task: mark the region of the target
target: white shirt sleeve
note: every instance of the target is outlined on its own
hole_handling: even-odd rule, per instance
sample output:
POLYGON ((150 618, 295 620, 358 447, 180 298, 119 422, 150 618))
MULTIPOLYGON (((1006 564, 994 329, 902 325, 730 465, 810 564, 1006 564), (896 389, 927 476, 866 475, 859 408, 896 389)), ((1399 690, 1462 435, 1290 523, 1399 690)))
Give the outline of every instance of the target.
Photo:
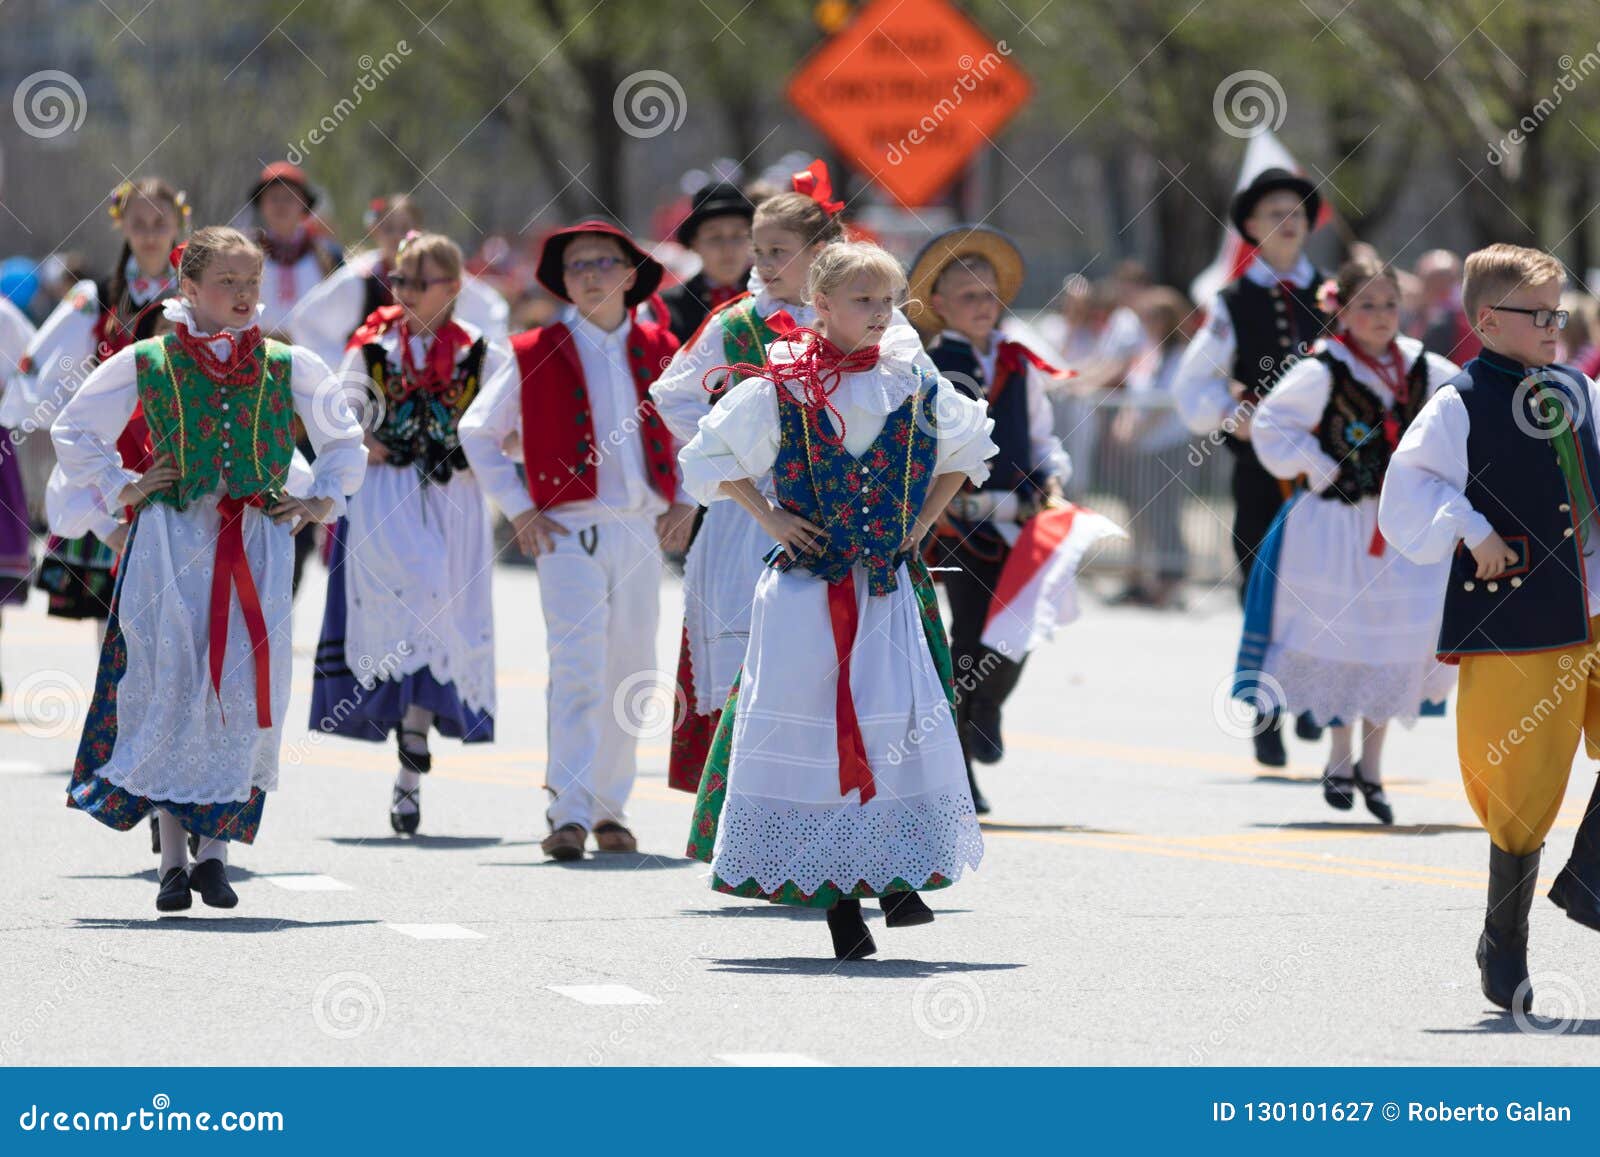
POLYGON ((1472 507, 1463 493, 1468 477, 1466 449, 1470 421, 1463 399, 1453 386, 1444 386, 1434 394, 1407 429, 1388 466, 1380 498, 1379 525, 1385 539, 1416 564, 1441 562, 1453 552, 1458 539, 1472 548, 1483 542, 1493 530, 1486 518, 1472 507))
POLYGON ((25 315, 6 298, 0 297, 0 389, 4 388, 14 374, 36 332, 32 324, 25 315))
POLYGON ((1295 363, 1262 401, 1252 420, 1251 440, 1262 465, 1279 479, 1292 479, 1304 473, 1312 490, 1320 494, 1337 479, 1341 463, 1326 453, 1313 432, 1320 423, 1330 397, 1332 375, 1320 359, 1307 357, 1295 363))
POLYGON ((63 405, 50 430, 57 460, 46 488, 46 516, 51 532, 72 539, 88 533, 104 534, 117 520, 121 507, 119 500, 123 487, 139 475, 123 468, 116 444, 137 402, 137 375, 134 348, 130 345, 96 368, 63 405))
POLYGON ((703 385, 705 373, 724 362, 723 326, 719 323, 707 324, 693 345, 680 347, 667 367, 651 386, 649 392, 659 414, 673 436, 682 444, 694 438, 702 418, 712 410, 711 397, 703 385))
POLYGON ((697 432, 678 454, 685 490, 704 506, 728 496, 718 490, 723 481, 763 478, 771 471, 778 455, 780 434, 776 386, 762 378, 747 378, 728 391, 720 403, 701 419, 697 432))
POLYGON ((491 345, 508 343, 510 334, 510 308, 505 298, 489 285, 475 277, 467 276, 463 280, 456 309, 462 319, 476 326, 491 345))
POLYGON ((535 507, 531 496, 518 475, 515 461, 505 448, 507 438, 520 435, 521 407, 521 379, 516 360, 501 346, 491 345, 486 360, 481 390, 458 422, 458 436, 469 462, 481 485, 507 518, 515 518, 535 507))
POLYGON ((362 430, 347 402, 344 384, 319 357, 307 349, 296 347, 292 349, 291 386, 295 410, 302 422, 316 455, 312 468, 312 478, 303 497, 331 499, 334 505, 327 519, 331 521, 345 514, 345 497, 358 491, 364 478, 367 456, 362 430))
POLYGON ((31 370, 16 375, 5 399, 5 424, 14 428, 48 429, 86 375, 86 369, 95 355, 94 329, 100 312, 95 282, 87 280, 77 283, 36 332, 25 351, 31 370))
POLYGON ((1028 392, 1028 418, 1031 458, 1035 470, 1049 477, 1055 477, 1064 485, 1072 478, 1073 467, 1070 457, 1054 431, 1054 411, 1048 393, 1047 374, 1030 363, 1026 367, 1026 384, 1028 392))
POLYGON ((1212 304, 1206 325, 1187 347, 1176 374, 1173 392, 1180 416, 1193 434, 1208 434, 1220 429, 1237 411, 1238 403, 1230 394, 1228 384, 1232 379, 1232 369, 1237 347, 1231 318, 1224 300, 1218 298, 1212 304))
POLYGON ((937 414, 938 439, 934 476, 952 473, 964 473, 974 485, 981 485, 990 475, 989 461, 999 450, 990 437, 995 422, 988 415, 988 401, 969 397, 947 379, 939 377, 933 411, 937 414))
POLYGON ((289 331, 295 344, 309 349, 329 366, 340 365, 350 334, 364 321, 361 312, 365 298, 364 274, 352 264, 337 269, 311 289, 297 305, 289 321, 289 331))

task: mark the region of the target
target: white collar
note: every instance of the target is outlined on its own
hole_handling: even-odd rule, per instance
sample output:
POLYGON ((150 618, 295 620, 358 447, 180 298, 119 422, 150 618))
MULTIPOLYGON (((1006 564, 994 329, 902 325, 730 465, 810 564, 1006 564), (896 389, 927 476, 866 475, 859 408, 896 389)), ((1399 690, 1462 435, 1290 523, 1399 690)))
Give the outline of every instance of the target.
MULTIPOLYGON (((194 336, 204 338, 214 336, 209 333, 202 332, 198 326, 189 302, 185 298, 175 296, 167 299, 163 305, 163 316, 176 325, 180 323, 186 326, 194 336)), ((259 326, 259 318, 264 309, 264 305, 258 302, 256 309, 257 320, 241 327, 225 327, 222 333, 244 333, 259 326)))
MULTIPOLYGON (((833 396, 842 406, 877 415, 887 415, 897 410, 918 387, 920 378, 909 350, 901 343, 880 344, 878 362, 871 370, 843 375, 833 396)), ((791 363, 800 349, 796 343, 781 338, 770 345, 768 353, 769 364, 791 363)), ((786 386, 797 399, 802 397, 798 384, 790 382, 786 386)))
POLYGON ((585 318, 575 305, 568 305, 561 315, 561 320, 574 335, 583 337, 590 344, 598 346, 609 346, 625 342, 632 327, 632 316, 625 314, 623 322, 614 330, 607 331, 585 318))
POLYGON ((1278 273, 1257 253, 1244 273, 1246 279, 1263 286, 1271 286, 1281 281, 1286 281, 1301 289, 1309 288, 1317 272, 1307 256, 1302 254, 1293 268, 1285 275, 1278 273))
POLYGON ((806 303, 792 303, 778 299, 763 285, 756 281, 757 288, 750 290, 754 295, 754 309, 760 317, 765 318, 780 309, 784 311, 799 325, 809 325, 809 320, 814 318, 812 307, 806 303))

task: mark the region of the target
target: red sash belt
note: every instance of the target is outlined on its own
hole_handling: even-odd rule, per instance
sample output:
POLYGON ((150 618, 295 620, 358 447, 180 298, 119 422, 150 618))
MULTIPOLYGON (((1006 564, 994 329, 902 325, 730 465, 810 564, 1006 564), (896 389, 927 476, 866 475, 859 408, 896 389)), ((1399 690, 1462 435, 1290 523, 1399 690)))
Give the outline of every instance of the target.
POLYGON ((272 727, 270 700, 270 652, 266 626, 259 595, 244 552, 241 525, 243 510, 249 506, 264 506, 262 498, 239 499, 224 495, 217 505, 221 523, 216 550, 209 613, 209 664, 212 687, 221 711, 220 686, 227 645, 232 593, 236 590, 249 638, 255 671, 256 711, 258 726, 264 729, 272 727))
POLYGON ((837 658, 836 724, 841 796, 859 788, 861 804, 866 804, 875 794, 875 786, 854 706, 850 680, 850 659, 859 624, 859 616, 853 573, 848 573, 839 582, 828 584, 828 605, 837 658))

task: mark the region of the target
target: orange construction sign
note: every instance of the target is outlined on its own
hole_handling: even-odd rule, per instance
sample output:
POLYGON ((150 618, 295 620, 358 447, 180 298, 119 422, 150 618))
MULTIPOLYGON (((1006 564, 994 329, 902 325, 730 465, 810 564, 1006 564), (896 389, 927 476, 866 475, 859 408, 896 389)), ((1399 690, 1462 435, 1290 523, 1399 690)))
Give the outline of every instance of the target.
POLYGON ((1005 40, 993 41, 947 0, 873 0, 841 31, 827 40, 803 62, 788 86, 788 100, 862 172, 906 207, 927 205, 1031 97, 1031 81, 1010 59, 1011 49, 1005 40))

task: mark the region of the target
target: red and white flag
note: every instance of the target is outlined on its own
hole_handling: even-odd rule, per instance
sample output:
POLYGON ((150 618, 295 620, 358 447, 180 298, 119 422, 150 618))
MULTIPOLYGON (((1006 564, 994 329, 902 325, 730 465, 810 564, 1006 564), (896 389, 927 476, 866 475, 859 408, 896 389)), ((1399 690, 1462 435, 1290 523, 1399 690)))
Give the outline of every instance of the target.
POLYGON ((1012 661, 1020 661, 1027 652, 1052 637, 1056 628, 1072 622, 1080 613, 1075 575, 1086 553, 1091 547, 1105 538, 1126 537, 1126 532, 1111 520, 1087 508, 1069 505, 1045 509, 1026 522, 1001 572, 981 641, 1012 661))
MULTIPOLYGON (((1190 283, 1190 299, 1204 309, 1208 309, 1217 292, 1241 275, 1253 259, 1256 250, 1231 225, 1226 224, 1217 258, 1190 283)), ((1263 128, 1249 139, 1234 192, 1244 189, 1260 174, 1270 168, 1281 168, 1305 177, 1304 171, 1270 129, 1263 128)), ((1332 220, 1331 199, 1325 196, 1322 200, 1317 220, 1312 223, 1312 230, 1332 220)))

